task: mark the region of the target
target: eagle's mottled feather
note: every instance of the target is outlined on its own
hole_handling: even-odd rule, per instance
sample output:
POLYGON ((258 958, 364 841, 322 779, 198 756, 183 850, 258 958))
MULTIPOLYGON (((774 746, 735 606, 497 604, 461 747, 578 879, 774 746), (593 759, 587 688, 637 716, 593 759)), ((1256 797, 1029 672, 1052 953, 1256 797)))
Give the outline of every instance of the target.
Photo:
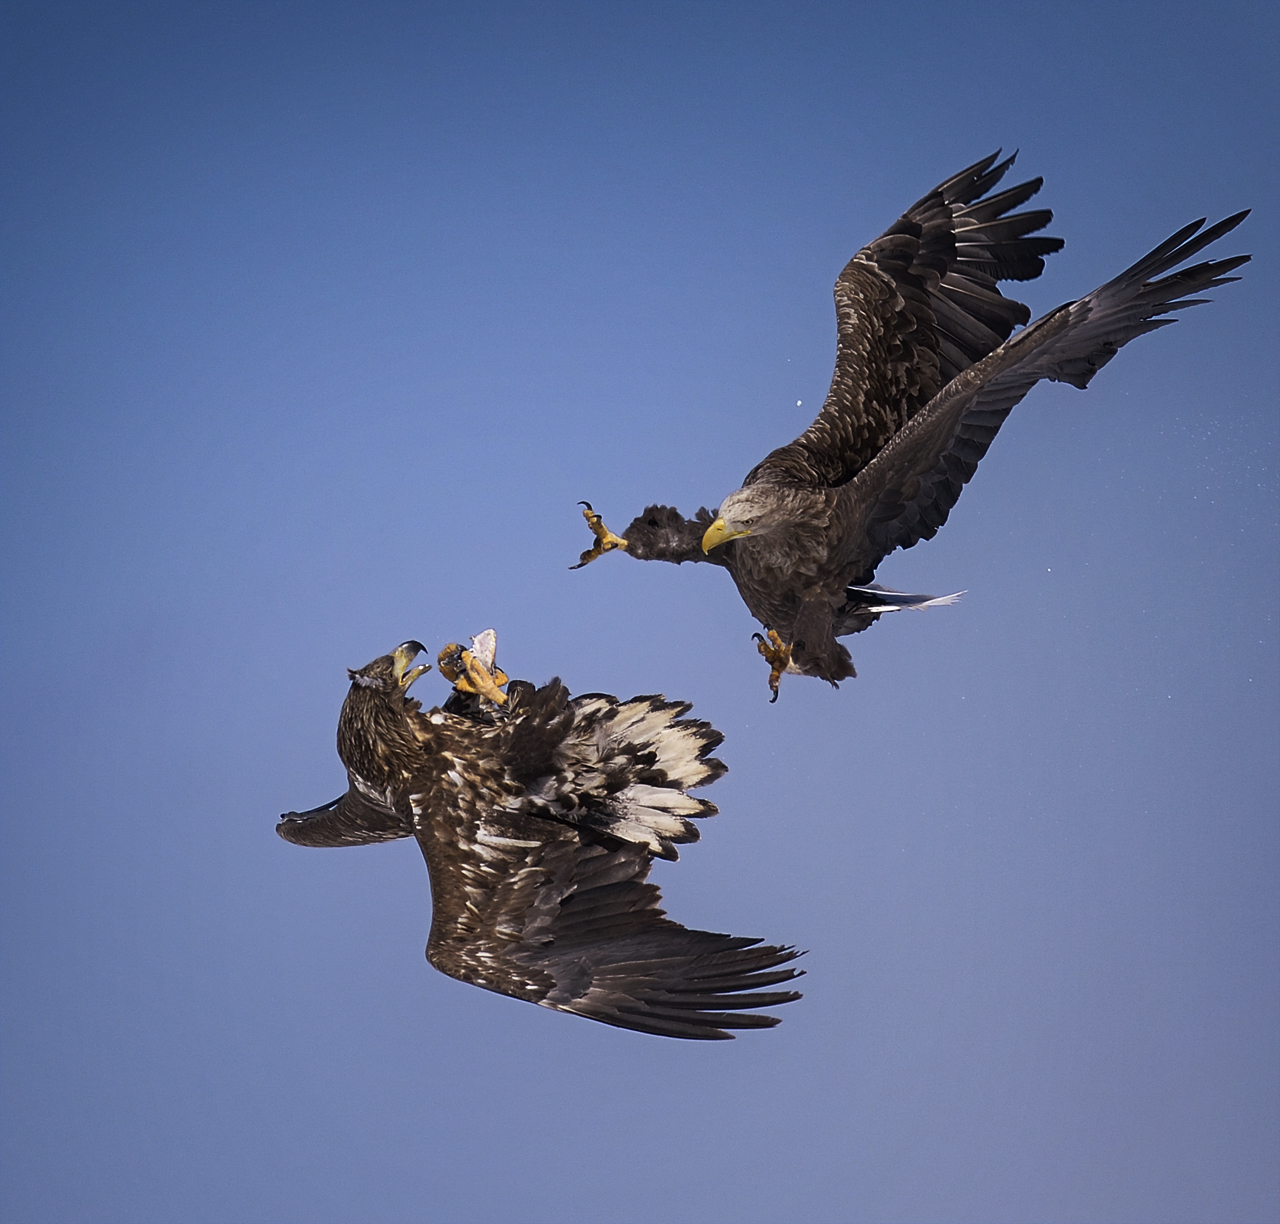
POLYGON ((795 991, 770 989, 796 977, 794 949, 683 927, 665 917, 658 888, 646 881, 653 857, 677 858, 676 847, 699 839, 694 820, 715 814, 715 805, 687 793, 722 776, 725 766, 711 754, 723 737, 706 722, 686 718, 690 705, 649 695, 625 701, 601 693, 572 697, 557 679, 541 687, 514 680, 500 709, 457 691, 444 707, 424 712, 402 679, 414 642, 354 673, 339 723, 339 753, 348 770, 350 789, 343 798, 312 812, 286 814, 277 828, 283 838, 303 845, 346 845, 410 835, 416 837, 428 867, 434 905, 427 957, 441 971, 474 985, 611 1024, 667 1036, 709 1039, 729 1037, 729 1029, 773 1026, 776 1017, 745 1013, 797 999, 795 991))

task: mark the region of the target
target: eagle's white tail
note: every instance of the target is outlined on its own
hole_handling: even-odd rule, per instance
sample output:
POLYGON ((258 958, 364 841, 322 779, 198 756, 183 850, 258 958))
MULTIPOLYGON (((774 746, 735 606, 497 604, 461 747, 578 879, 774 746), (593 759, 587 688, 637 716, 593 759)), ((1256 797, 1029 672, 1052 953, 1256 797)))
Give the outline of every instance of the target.
POLYGON ((901 592, 875 584, 869 584, 864 586, 849 586, 846 590, 846 594, 857 594, 866 598, 868 604, 862 611, 880 613, 906 609, 922 609, 937 606, 944 606, 956 603, 966 592, 962 591, 939 597, 901 592))
POLYGON ((713 803, 687 795, 686 790, 712 782, 726 771, 722 762, 708 755, 724 737, 706 722, 681 718, 691 708, 688 703, 670 702, 659 696, 644 696, 621 702, 611 696, 592 694, 571 700, 575 722, 554 755, 559 774, 541 780, 529 792, 572 822, 648 848, 655 856, 676 859, 676 845, 698 840, 699 832, 690 821, 716 813, 713 803), (571 810, 565 801, 572 790, 579 797, 571 810))

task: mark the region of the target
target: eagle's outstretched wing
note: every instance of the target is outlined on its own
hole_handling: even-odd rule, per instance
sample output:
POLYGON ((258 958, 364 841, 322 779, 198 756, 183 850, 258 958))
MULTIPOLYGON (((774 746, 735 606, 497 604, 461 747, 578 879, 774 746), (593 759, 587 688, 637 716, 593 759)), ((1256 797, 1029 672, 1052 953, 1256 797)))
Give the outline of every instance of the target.
POLYGON ((1163 315, 1204 302, 1192 296, 1238 279, 1226 274, 1250 260, 1247 254, 1170 271, 1237 226, 1249 214, 1246 210, 1201 231, 1204 219, 1184 227, 1119 276, 1078 301, 1057 308, 955 378, 841 491, 840 506, 844 544, 840 561, 854 573, 870 574, 887 554, 933 536, 942 525, 1012 407, 1041 379, 1065 382, 1082 389, 1124 344, 1140 335, 1177 321, 1163 315))
POLYGON ((658 887, 646 882, 652 856, 641 846, 598 837, 549 820, 494 813, 473 824, 436 829, 419 838, 431 879, 434 913, 426 957, 441 972, 486 989, 616 1026, 664 1036, 698 1039, 730 1039, 730 1029, 771 1027, 779 1019, 752 1011, 798 999, 795 990, 769 990, 800 975, 789 963, 799 955, 793 948, 760 944, 758 940, 688 929, 664 917, 658 887))
POLYGON ((1035 279, 1044 269, 1044 256, 1062 249, 1063 239, 1030 236, 1052 221, 1050 210, 1011 212, 1040 190, 1042 179, 1036 178, 982 199, 1003 177, 1017 154, 996 164, 998 151, 944 182, 910 208, 889 230, 858 252, 840 273, 834 289, 838 329, 836 366, 825 404, 813 424, 795 441, 770 453, 746 478, 744 486, 763 480, 814 487, 841 486, 868 464, 898 430, 958 374, 996 349, 1031 314, 1025 305, 1002 296, 999 281, 1035 279))
POLYGON ((411 836, 412 828, 393 811, 370 802, 353 786, 346 794, 322 806, 303 812, 290 812, 282 815, 276 830, 284 839, 299 845, 319 847, 337 847, 366 844, 394 840, 411 836))

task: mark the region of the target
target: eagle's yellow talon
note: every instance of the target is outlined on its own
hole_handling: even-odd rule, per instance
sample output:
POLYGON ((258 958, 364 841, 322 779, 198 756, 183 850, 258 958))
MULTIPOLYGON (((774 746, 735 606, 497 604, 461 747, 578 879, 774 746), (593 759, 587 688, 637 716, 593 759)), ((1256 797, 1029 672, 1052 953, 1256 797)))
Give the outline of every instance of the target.
POLYGON ((573 569, 580 568, 608 552, 621 548, 626 550, 627 540, 613 533, 604 523, 601 516, 597 514, 588 502, 579 502, 584 507, 583 515, 596 540, 592 548, 581 553, 579 563, 568 568, 573 569))
POLYGON ((490 672, 472 651, 450 642, 439 654, 438 663, 441 673, 461 692, 479 695, 499 706, 505 704, 507 697, 500 687, 508 682, 508 676, 495 665, 490 672))
POLYGON ((771 629, 767 629, 767 638, 757 633, 753 635, 758 651, 771 667, 769 682, 771 693, 770 704, 777 701, 781 676, 787 669, 791 660, 792 646, 783 643, 778 633, 771 629))

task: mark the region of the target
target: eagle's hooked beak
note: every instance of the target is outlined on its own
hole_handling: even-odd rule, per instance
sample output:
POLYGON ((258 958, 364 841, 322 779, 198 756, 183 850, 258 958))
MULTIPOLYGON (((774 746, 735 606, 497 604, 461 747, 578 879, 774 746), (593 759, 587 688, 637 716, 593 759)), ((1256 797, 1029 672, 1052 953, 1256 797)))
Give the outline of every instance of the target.
POLYGON ((723 517, 717 517, 707 529, 702 538, 701 546, 704 553, 708 553, 714 548, 730 540, 752 534, 749 529, 730 530, 723 517))
POLYGON ((396 648, 392 655, 395 664, 394 671, 395 680, 405 692, 419 677, 431 669, 430 663, 408 669, 410 664, 416 656, 425 650, 424 646, 416 641, 408 641, 396 648))

